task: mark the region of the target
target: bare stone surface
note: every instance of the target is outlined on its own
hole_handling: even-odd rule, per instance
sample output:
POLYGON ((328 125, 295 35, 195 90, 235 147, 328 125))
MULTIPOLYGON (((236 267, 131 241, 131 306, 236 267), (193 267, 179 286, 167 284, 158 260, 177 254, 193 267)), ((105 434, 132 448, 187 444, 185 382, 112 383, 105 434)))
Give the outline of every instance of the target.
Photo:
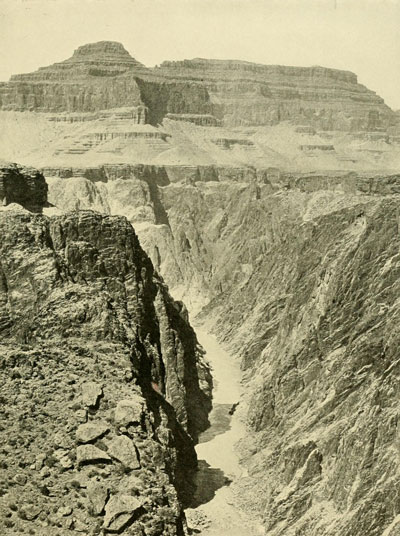
POLYGON ((109 491, 107 487, 103 485, 99 482, 90 482, 87 486, 87 494, 92 508, 95 515, 101 515, 103 512, 109 493, 109 491))
POLYGON ((111 497, 106 506, 104 520, 104 528, 111 532, 118 532, 130 521, 135 514, 142 506, 141 500, 128 495, 121 494, 119 495, 115 495, 111 497))
POLYGON ((143 404, 141 399, 138 397, 120 401, 115 409, 114 414, 114 420, 117 425, 125 426, 125 427, 131 424, 140 424, 143 414, 143 404))
POLYGON ((91 421, 81 425, 77 428, 76 435, 79 442, 86 443, 92 441, 104 435, 109 429, 108 425, 106 423, 99 421, 91 421))
POLYGON ((109 454, 114 458, 121 462, 124 466, 130 469, 136 469, 140 468, 140 464, 138 458, 134 443, 131 439, 124 435, 120 435, 112 439, 107 445, 109 454))
POLYGON ((163 282, 155 273, 130 224, 123 218, 105 216, 91 212, 48 217, 28 212, 0 212, 0 331, 2 335, 0 353, 1 380, 0 431, 2 481, 0 485, 0 533, 7 534, 35 533, 45 536, 67 536, 73 533, 94 534, 102 530, 104 509, 109 494, 129 496, 122 507, 109 510, 109 528, 137 516, 134 529, 148 536, 182 533, 184 522, 182 502, 190 483, 187 476, 194 471, 196 461, 192 438, 206 422, 209 404, 209 385, 200 387, 196 362, 202 359, 193 331, 185 320, 176 317, 174 305, 163 282), (139 468, 134 447, 122 449, 125 463, 135 468, 135 479, 124 486, 130 470, 107 453, 107 433, 116 439, 122 427, 114 423, 115 411, 121 401, 134 400, 134 426, 128 426, 129 446, 137 444, 141 460, 139 468), (150 387, 154 380, 163 389, 166 382, 177 383, 176 364, 185 372, 186 384, 171 395, 170 402, 150 387), (185 390, 197 392, 202 400, 202 423, 186 400, 185 390), (176 342, 184 338, 185 353, 178 353, 160 333, 160 329, 173 330, 176 342), (132 502, 146 496, 147 509, 136 509, 132 502), (155 297, 165 303, 164 311, 154 307, 155 297), (159 321, 157 314, 170 314, 170 320, 159 321), (94 443, 76 445, 78 439, 94 443))
POLYGON ((100 463, 106 461, 111 461, 110 457, 107 453, 93 445, 81 445, 76 448, 77 454, 77 461, 78 465, 85 463, 100 463))
POLYGON ((81 389, 82 391, 82 401, 84 405, 89 406, 96 406, 103 392, 101 385, 94 382, 87 382, 82 385, 81 389))

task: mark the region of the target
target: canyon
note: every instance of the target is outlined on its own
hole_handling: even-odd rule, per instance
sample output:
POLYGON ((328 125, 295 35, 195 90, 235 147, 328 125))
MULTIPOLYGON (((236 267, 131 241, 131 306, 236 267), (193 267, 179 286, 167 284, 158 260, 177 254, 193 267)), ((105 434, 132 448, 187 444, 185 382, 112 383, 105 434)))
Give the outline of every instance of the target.
POLYGON ((102 42, 81 46, 70 59, 0 84, 0 198, 0 265, 2 400, 1 438, 3 479, 0 504, 3 534, 130 534, 143 536, 201 534, 212 536, 244 533, 271 536, 397 536, 400 530, 398 396, 399 386, 400 156, 398 116, 376 94, 359 84, 354 73, 319 67, 299 68, 201 59, 167 62, 150 69, 133 59, 120 43, 102 42))

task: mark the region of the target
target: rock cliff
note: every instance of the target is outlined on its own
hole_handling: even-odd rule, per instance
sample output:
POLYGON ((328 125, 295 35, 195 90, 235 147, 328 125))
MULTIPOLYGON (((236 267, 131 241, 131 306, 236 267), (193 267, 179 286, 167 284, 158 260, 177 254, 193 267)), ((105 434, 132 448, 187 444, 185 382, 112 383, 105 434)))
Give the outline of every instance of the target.
MULTIPOLYGON (((133 76, 129 76, 130 73, 138 73, 146 68, 131 57, 121 44, 112 42, 100 42, 79 47, 70 59, 38 70, 34 73, 13 76, 8 84, 0 86, 0 102, 4 109, 58 112, 62 111, 75 112, 84 111, 88 112, 122 106, 140 107, 142 103, 139 89, 133 76)), ((138 117, 138 122, 144 121, 138 117)))
POLYGON ((232 61, 196 59, 177 62, 164 62, 157 70, 168 78, 188 78, 208 88, 211 101, 214 105, 214 115, 228 125, 256 125, 275 124, 289 119, 299 124, 309 124, 321 130, 374 130, 386 126, 388 121, 393 121, 393 112, 386 106, 381 98, 357 82, 357 76, 350 72, 320 67, 293 67, 273 65, 269 66, 240 61, 232 61))
POLYGON ((261 65, 247 62, 197 59, 163 63, 156 68, 148 69, 130 56, 121 44, 113 42, 99 42, 79 47, 70 59, 28 74, 14 75, 9 82, 0 84, 0 108, 4 110, 25 110, 45 112, 87 112, 128 106, 135 110, 136 122, 158 124, 167 116, 204 125, 223 124, 227 126, 250 125, 270 125, 289 120, 300 125, 306 124, 321 130, 362 131, 382 130, 395 123, 395 114, 380 97, 357 82, 357 76, 350 72, 320 67, 294 67, 261 65))
MULTIPOLYGON (((198 319, 213 320, 217 334, 241 360, 246 380, 246 399, 240 402, 249 426, 248 436, 240 445, 241 457, 250 474, 242 481, 241 500, 245 508, 261 511, 268 536, 351 536, 394 536, 398 530, 399 507, 396 492, 399 462, 397 453, 398 323, 399 308, 397 282, 399 237, 398 226, 400 180, 398 175, 387 176, 349 173, 275 174, 271 172, 260 180, 208 180, 179 181, 157 185, 157 209, 148 192, 141 202, 148 212, 137 226, 141 241, 175 294, 183 296, 186 302, 202 310, 198 319), (156 214, 162 206, 165 221, 157 221, 156 214)), ((81 177, 50 179, 50 198, 54 201, 63 191, 62 205, 80 182, 105 201, 122 187, 127 192, 138 178, 131 177, 105 183, 91 182, 81 177)), ((79 198, 84 207, 90 204, 90 196, 79 198)), ((130 215, 133 222, 139 213, 139 207, 130 215)))
POLYGON ((125 218, 98 214, 91 211, 75 212, 49 218, 23 210, 13 210, 15 203, 0 213, 0 314, 2 382, 1 441, 3 481, 1 488, 0 507, 3 533, 68 534, 79 532, 96 535, 102 532, 149 535, 185 534, 182 502, 189 500, 191 490, 190 477, 197 464, 193 446, 199 432, 205 428, 210 407, 211 377, 182 304, 174 302, 140 246, 134 230, 125 218))

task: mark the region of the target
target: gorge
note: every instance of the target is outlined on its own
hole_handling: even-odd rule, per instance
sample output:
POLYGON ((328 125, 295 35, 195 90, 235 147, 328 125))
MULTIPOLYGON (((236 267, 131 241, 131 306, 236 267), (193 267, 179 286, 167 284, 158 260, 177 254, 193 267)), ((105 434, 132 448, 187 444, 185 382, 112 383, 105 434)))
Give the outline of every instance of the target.
POLYGON ((299 68, 201 59, 167 62, 150 70, 136 60, 118 43, 102 42, 81 46, 70 59, 0 84, 1 157, 0 178, 0 302, 2 420, 0 425, 3 480, 0 497, 0 520, 3 534, 67 535, 71 534, 182 535, 263 534, 267 536, 397 536, 400 530, 398 397, 399 393, 400 158, 398 117, 379 96, 358 83, 356 74, 319 67, 299 68))

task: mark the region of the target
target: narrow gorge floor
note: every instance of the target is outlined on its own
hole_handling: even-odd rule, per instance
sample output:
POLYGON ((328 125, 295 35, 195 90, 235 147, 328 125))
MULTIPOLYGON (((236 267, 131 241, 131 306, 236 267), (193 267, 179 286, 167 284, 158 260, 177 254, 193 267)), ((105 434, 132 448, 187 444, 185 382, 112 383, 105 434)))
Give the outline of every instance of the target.
POLYGON ((234 446, 246 433, 245 426, 238 413, 231 411, 239 401, 241 392, 241 372, 239 363, 222 348, 214 337, 203 329, 196 328, 197 338, 205 350, 207 359, 211 365, 214 383, 213 400, 213 407, 210 417, 211 426, 201 435, 196 449, 199 462, 199 470, 197 478, 197 489, 193 507, 186 510, 187 521, 194 533, 199 533, 205 536, 241 536, 246 532, 247 536, 264 535, 264 529, 254 518, 239 508, 234 490, 236 480, 245 474, 245 469, 240 465, 234 446))

